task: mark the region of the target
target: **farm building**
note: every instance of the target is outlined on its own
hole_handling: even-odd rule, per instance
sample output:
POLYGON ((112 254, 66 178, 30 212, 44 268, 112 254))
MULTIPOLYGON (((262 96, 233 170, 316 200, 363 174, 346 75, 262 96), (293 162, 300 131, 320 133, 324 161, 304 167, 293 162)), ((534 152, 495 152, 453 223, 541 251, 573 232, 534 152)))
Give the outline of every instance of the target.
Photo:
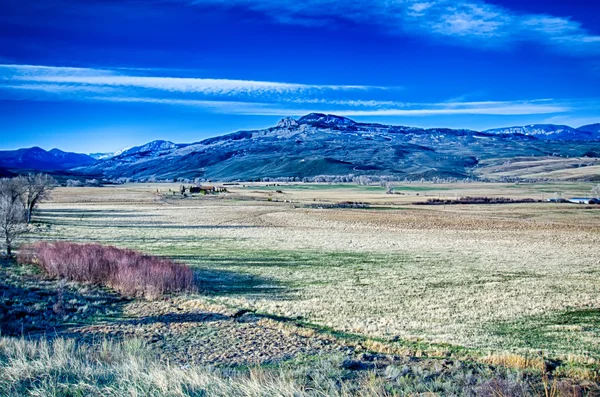
POLYGON ((215 187, 213 186, 198 186, 200 187, 191 186, 189 189, 189 190, 191 194, 198 193, 211 193, 216 191, 215 187))

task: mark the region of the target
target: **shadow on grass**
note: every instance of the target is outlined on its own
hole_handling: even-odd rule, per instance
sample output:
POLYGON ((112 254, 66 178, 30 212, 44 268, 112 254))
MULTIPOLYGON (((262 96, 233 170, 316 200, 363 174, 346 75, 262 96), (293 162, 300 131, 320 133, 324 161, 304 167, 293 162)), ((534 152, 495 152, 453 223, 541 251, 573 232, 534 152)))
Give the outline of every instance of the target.
POLYGON ((223 321, 230 320, 231 317, 218 313, 202 312, 198 312, 194 313, 170 313, 154 316, 147 316, 136 319, 132 319, 121 321, 119 321, 119 324, 133 325, 137 326, 140 325, 163 324, 175 324, 192 322, 196 323, 216 321, 223 321))
MULTIPOLYGON (((223 229, 255 229, 262 226, 244 225, 189 225, 183 226, 171 223, 159 222, 154 222, 140 221, 136 222, 126 221, 112 221, 109 223, 100 223, 88 218, 81 218, 78 220, 54 220, 46 224, 49 224, 59 226, 72 226, 96 229, 154 229, 158 230, 162 229, 175 230, 200 230, 223 229)), ((40 220, 36 223, 44 224, 44 220, 40 220)))
POLYGON ((269 297, 271 299, 284 299, 290 289, 277 280, 245 273, 205 268, 195 268, 196 279, 200 294, 210 296, 220 296, 241 295, 253 298, 269 297))
POLYGON ((124 210, 99 210, 87 209, 83 210, 77 209, 41 209, 37 211, 36 216, 51 216, 55 218, 74 218, 79 219, 112 217, 127 218, 135 218, 160 217, 160 214, 147 214, 134 211, 124 210))
POLYGON ((42 275, 37 275, 25 267, 18 266, 12 263, 3 265, 0 269, 0 333, 5 336, 32 336, 59 333, 72 326, 88 324, 100 317, 120 315, 123 305, 130 300, 103 288, 81 285, 46 279, 42 275))
MULTIPOLYGON (((32 266, 22 266, 15 263, 2 261, 0 265, 0 334, 4 336, 21 336, 29 338, 49 338, 70 335, 73 328, 98 324, 123 324, 146 325, 157 323, 199 322, 227 320, 230 318, 217 313, 189 312, 175 313, 131 319, 123 317, 124 305, 134 300, 101 287, 71 282, 67 283, 46 278, 32 266)), ((284 299, 287 288, 273 280, 253 275, 224 270, 194 269, 198 288, 198 294, 206 296, 222 296, 226 295, 247 296, 255 298, 268 296, 272 299, 284 299)))

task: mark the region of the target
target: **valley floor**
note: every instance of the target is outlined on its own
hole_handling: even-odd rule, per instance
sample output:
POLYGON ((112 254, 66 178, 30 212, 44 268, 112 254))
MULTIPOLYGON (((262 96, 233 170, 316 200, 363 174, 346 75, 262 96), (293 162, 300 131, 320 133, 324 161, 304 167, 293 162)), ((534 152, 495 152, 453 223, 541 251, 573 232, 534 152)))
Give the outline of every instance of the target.
MULTIPOLYGON (((453 198, 460 196, 549 197, 556 189, 581 196, 593 186, 579 182, 556 185, 415 184, 395 186, 396 195, 385 194, 385 188, 344 185, 294 185, 266 186, 262 184, 228 186, 229 192, 215 196, 179 197, 177 185, 126 185, 117 187, 56 189, 53 201, 43 205, 36 220, 38 230, 26 238, 112 244, 171 258, 196 268, 200 283, 200 293, 151 302, 125 300, 109 292, 74 285, 56 286, 57 281, 37 281, 33 270, 8 268, 4 281, 7 299, 27 305, 27 299, 51 302, 36 305, 43 322, 28 335, 38 337, 54 328, 54 338, 90 342, 139 338, 158 354, 157 360, 184 366, 276 366, 313 357, 341 357, 335 367, 364 369, 383 372, 425 361, 421 371, 439 368, 438 374, 454 374, 454 361, 474 362, 487 380, 499 375, 488 366, 504 365, 526 371, 552 370, 552 375, 584 382, 587 391, 599 379, 600 351, 600 206, 543 203, 519 204, 423 206, 410 203, 430 198, 453 198), (369 203, 368 209, 324 208, 330 204, 344 201, 369 203), (43 293, 45 288, 51 292, 63 287, 60 319, 56 320, 55 295, 43 293)), ((23 335, 28 322, 14 320, 9 335, 23 335)), ((33 315, 31 307, 16 316, 11 302, 11 317, 33 315)), ((475 393, 472 386, 446 394, 475 393)), ((9 354, 0 348, 0 362, 9 354)))

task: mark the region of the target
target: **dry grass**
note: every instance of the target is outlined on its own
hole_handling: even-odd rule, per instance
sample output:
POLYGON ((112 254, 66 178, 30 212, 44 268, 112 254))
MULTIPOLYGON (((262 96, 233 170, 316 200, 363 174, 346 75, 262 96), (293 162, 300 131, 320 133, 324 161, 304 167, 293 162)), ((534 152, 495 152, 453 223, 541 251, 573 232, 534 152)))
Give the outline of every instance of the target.
MULTIPOLYGON (((274 396, 305 397, 330 396, 334 397, 369 396, 375 397, 440 395, 455 396, 563 396, 574 395, 561 393, 557 383, 548 380, 548 391, 536 380, 534 385, 519 372, 494 373, 482 368, 466 366, 458 363, 447 366, 390 366, 379 371, 354 372, 343 369, 341 358, 327 357, 287 363, 277 368, 220 369, 193 365, 177 365, 157 360, 148 346, 135 339, 120 342, 102 341, 95 345, 77 345, 72 339, 56 339, 51 342, 43 341, 38 342, 12 338, 0 338, 0 395, 8 397, 34 396, 145 397, 171 396, 175 397, 194 396, 198 397, 235 396, 258 397, 274 396)), ((568 384, 572 390, 579 392, 586 389, 568 384)))
MULTIPOLYGON (((291 204, 219 199, 200 199, 165 203, 156 199, 156 188, 166 190, 168 185, 133 186, 127 187, 56 191, 57 202, 43 205, 41 220, 49 225, 40 238, 103 242, 170 257, 199 269, 202 277, 216 288, 205 291, 217 302, 307 321, 339 331, 351 332, 383 340, 426 344, 443 343, 494 352, 524 355, 542 350, 547 354, 595 366, 600 358, 600 343, 597 311, 600 307, 600 280, 597 269, 600 252, 600 211, 575 205, 522 204, 490 206, 453 206, 449 208, 426 208, 404 205, 392 210, 324 210, 296 209, 291 204), (139 205, 128 201, 142 196, 139 205)), ((537 197, 557 190, 581 192, 591 189, 591 184, 539 185, 476 185, 472 187, 441 185, 442 191, 429 184, 427 194, 451 197, 455 195, 489 195, 490 190, 507 197, 537 197)), ((333 201, 353 200, 384 203, 405 198, 385 194, 384 189, 313 187, 293 190, 278 186, 291 201, 307 201, 330 195, 333 201)), ((241 199, 248 189, 234 186, 230 197, 241 199)))
POLYGON ((493 365, 500 365, 505 367, 523 369, 536 369, 541 372, 545 372, 545 362, 543 358, 538 355, 537 357, 533 356, 526 356, 508 353, 499 353, 495 354, 490 354, 482 359, 483 362, 493 365))

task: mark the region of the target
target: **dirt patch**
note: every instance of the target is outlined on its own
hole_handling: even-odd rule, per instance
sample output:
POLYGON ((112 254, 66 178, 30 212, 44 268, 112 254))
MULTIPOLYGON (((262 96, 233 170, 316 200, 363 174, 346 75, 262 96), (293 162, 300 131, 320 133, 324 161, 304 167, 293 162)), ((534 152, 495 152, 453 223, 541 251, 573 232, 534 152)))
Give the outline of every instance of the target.
POLYGON ((126 319, 72 329, 71 335, 86 338, 110 337, 114 338, 137 337, 148 341, 161 357, 166 360, 183 364, 238 365, 263 364, 294 358, 299 355, 311 355, 336 352, 348 352, 349 348, 332 338, 324 336, 304 336, 278 325, 276 321, 248 312, 238 312, 214 305, 207 305, 197 300, 186 300, 182 298, 158 302, 136 302, 129 305, 124 312, 126 319))
POLYGON ((140 338, 151 344, 159 356, 166 361, 185 364, 238 365, 263 364, 294 358, 299 355, 312 355, 331 352, 349 352, 349 348, 329 337, 300 335, 280 326, 277 322, 250 312, 232 310, 222 306, 207 304, 198 299, 172 298, 152 302, 131 300, 97 287, 48 279, 36 273, 35 269, 12 264, 0 267, 0 328, 2 335, 32 337, 72 337, 81 342, 93 343, 103 339, 140 338))

